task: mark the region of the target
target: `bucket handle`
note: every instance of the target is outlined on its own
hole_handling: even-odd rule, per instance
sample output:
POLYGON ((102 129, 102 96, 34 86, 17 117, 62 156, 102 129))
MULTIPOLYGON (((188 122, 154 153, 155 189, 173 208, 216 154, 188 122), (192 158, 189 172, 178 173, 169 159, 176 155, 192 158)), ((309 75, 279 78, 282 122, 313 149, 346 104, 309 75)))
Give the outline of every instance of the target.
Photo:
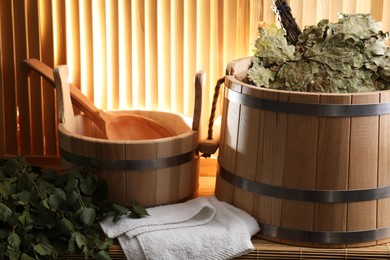
POLYGON ((211 109, 208 127, 207 139, 201 142, 199 146, 199 150, 202 154, 203 157, 209 157, 216 152, 217 148, 218 150, 220 135, 219 137, 220 131, 216 131, 215 135, 213 135, 213 128, 217 128, 216 127, 220 128, 220 124, 216 125, 214 124, 215 120, 215 115, 217 103, 220 91, 221 86, 224 82, 225 81, 225 77, 221 77, 223 78, 218 79, 214 90, 214 94, 211 109))
POLYGON ((194 131, 199 131, 200 125, 201 116, 202 104, 202 93, 203 91, 206 74, 206 72, 202 70, 198 71, 195 75, 195 81, 194 85, 195 87, 194 108, 193 116, 192 129, 194 131))

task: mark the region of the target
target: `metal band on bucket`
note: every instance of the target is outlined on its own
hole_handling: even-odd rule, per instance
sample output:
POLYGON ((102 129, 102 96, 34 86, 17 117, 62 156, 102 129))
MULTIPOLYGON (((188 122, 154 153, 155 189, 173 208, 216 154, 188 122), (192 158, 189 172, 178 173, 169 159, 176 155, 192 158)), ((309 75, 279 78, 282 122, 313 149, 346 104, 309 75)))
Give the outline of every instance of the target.
POLYGON ((70 152, 60 148, 61 157, 70 162, 81 165, 86 165, 97 168, 101 169, 112 170, 135 170, 142 171, 162 169, 179 165, 189 162, 193 160, 197 157, 194 151, 170 157, 154 159, 142 160, 118 160, 112 159, 94 158, 81 155, 70 152))
POLYGON ((225 86, 225 97, 232 102, 256 109, 292 114, 334 117, 353 117, 374 116, 390 114, 390 103, 366 104, 317 104, 297 103, 293 103, 274 100, 265 99, 241 93, 235 91, 225 86))
POLYGON ((365 242, 373 241, 388 238, 390 237, 390 227, 384 227, 372 230, 346 231, 314 231, 298 230, 286 228, 270 225, 259 223, 260 229, 259 234, 274 238, 278 238, 308 242, 316 243, 329 244, 347 244, 365 242))
POLYGON ((256 182, 236 175, 228 171, 219 165, 218 168, 218 172, 221 178, 234 186, 250 192, 252 192, 263 195, 277 198, 301 201, 319 202, 328 203, 356 202, 377 200, 390 197, 390 186, 386 186, 369 189, 341 190, 314 190, 294 189, 256 182))

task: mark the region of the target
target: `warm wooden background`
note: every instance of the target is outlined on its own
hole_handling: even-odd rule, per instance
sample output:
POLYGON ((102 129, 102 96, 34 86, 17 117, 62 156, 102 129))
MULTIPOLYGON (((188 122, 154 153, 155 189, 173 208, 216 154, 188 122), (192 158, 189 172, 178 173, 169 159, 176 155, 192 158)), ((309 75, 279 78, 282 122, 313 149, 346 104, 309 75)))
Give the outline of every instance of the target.
MULTIPOLYGON (((17 0, 0 0, 0 156, 13 156, 19 154, 48 161, 57 160, 58 154, 54 89, 34 74, 28 79, 21 69, 20 62, 26 58, 37 58, 49 65, 68 64, 71 70, 70 80, 75 84, 101 109, 155 109, 182 113, 192 116, 193 102, 193 77, 198 69, 204 69, 207 73, 207 85, 205 90, 202 123, 205 128, 215 81, 223 75, 226 64, 233 59, 251 54, 251 46, 256 36, 257 20, 275 23, 275 16, 271 10, 272 0, 160 0, 93 0, 17 0)), ((357 13, 372 13, 375 19, 382 21, 386 31, 390 30, 390 1, 384 0, 295 0, 290 2, 295 18, 300 26, 313 24, 323 18, 335 21, 338 12, 357 13)))

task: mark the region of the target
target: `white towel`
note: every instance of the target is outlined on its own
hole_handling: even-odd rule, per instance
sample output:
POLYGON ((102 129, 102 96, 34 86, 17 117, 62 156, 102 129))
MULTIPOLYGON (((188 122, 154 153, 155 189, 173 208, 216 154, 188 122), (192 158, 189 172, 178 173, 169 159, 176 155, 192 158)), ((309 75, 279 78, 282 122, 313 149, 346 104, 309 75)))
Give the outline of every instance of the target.
POLYGON ((111 238, 117 237, 125 254, 128 259, 228 259, 245 254, 253 250, 253 246, 250 238, 259 231, 259 227, 255 219, 245 212, 219 200, 212 196, 207 198, 201 197, 183 203, 156 207, 148 209, 150 216, 145 218, 137 219, 124 218, 116 223, 112 223, 112 218, 101 222, 102 230, 111 238))

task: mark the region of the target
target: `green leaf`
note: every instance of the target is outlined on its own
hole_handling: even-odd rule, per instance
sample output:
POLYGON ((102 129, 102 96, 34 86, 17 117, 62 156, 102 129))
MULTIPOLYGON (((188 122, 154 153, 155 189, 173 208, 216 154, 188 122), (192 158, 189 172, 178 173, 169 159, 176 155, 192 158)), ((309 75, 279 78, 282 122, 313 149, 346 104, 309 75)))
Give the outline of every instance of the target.
POLYGON ((0 229, 0 241, 3 240, 8 237, 8 233, 9 235, 10 230, 4 229, 0 229))
POLYGON ((22 254, 20 259, 23 260, 33 260, 37 258, 34 258, 24 253, 22 254))
POLYGON ((16 200, 19 200, 19 204, 21 205, 25 205, 29 203, 31 198, 31 192, 26 190, 24 190, 16 194, 11 195, 13 196, 11 197, 16 200))
POLYGON ((73 205, 76 203, 79 196, 77 192, 75 191, 71 191, 66 194, 67 200, 67 204, 73 208, 73 205))
POLYGON ((82 234, 78 232, 75 235, 75 240, 77 245, 80 249, 86 246, 87 245, 87 241, 86 237, 82 234))
POLYGON ((19 221, 24 225, 22 226, 28 226, 32 224, 33 222, 33 220, 30 214, 29 210, 24 210, 24 212, 18 217, 19 221))
POLYGON ((67 249, 70 254, 71 252, 71 254, 76 252, 76 236, 77 232, 73 232, 71 235, 71 236, 68 242, 68 249, 67 249))
POLYGON ((97 182, 95 178, 91 175, 87 175, 87 176, 81 179, 80 182, 80 188, 83 193, 87 195, 92 195, 96 189, 97 187, 97 182))
POLYGON ((6 256, 7 254, 8 258, 13 260, 14 259, 19 259, 20 255, 20 250, 18 249, 13 248, 9 246, 8 246, 6 251, 5 254, 6 256))
POLYGON ((12 214, 12 210, 6 205, 0 202, 0 220, 3 220, 5 223, 8 219, 12 214))
POLYGON ((11 195, 15 193, 16 191, 16 186, 12 181, 11 179, 7 179, 7 180, 3 182, 0 186, 0 190, 1 194, 0 195, 6 197, 11 195))
POLYGON ((95 209, 91 208, 83 208, 80 214, 80 221, 88 226, 91 226, 95 221, 96 217, 96 213, 95 209))
POLYGON ((33 247, 34 251, 38 253, 40 255, 44 256, 51 255, 53 251, 53 248, 50 246, 45 244, 39 243, 41 244, 38 244, 33 247))
POLYGON ((96 260, 110 260, 112 259, 108 253, 107 252, 107 251, 102 250, 98 252, 95 256, 96 260))
POLYGON ((6 252, 7 246, 5 241, 1 242, 0 243, 0 259, 3 259, 6 252))
POLYGON ((58 174, 54 170, 50 169, 47 169, 43 170, 43 172, 42 176, 45 180, 49 181, 53 181, 57 178, 58 174))
POLYGON ((149 216, 149 214, 145 208, 144 208, 140 205, 133 205, 132 208, 132 212, 134 212, 137 218, 140 218, 145 216, 149 216))
POLYGON ((65 191, 66 189, 67 193, 69 193, 77 189, 78 185, 78 179, 73 176, 69 176, 68 181, 65 187, 65 191))
POLYGON ((11 232, 8 237, 7 240, 8 244, 12 247, 18 250, 19 250, 19 248, 21 243, 21 239, 20 239, 19 235, 13 232, 11 232))
POLYGON ((67 234, 71 233, 74 229, 74 224, 68 219, 64 217, 60 220, 59 225, 60 229, 63 233, 67 234))
POLYGON ((61 197, 55 194, 51 194, 53 195, 50 195, 49 200, 50 206, 51 204, 54 208, 59 209, 60 209, 64 201, 63 201, 61 197))

